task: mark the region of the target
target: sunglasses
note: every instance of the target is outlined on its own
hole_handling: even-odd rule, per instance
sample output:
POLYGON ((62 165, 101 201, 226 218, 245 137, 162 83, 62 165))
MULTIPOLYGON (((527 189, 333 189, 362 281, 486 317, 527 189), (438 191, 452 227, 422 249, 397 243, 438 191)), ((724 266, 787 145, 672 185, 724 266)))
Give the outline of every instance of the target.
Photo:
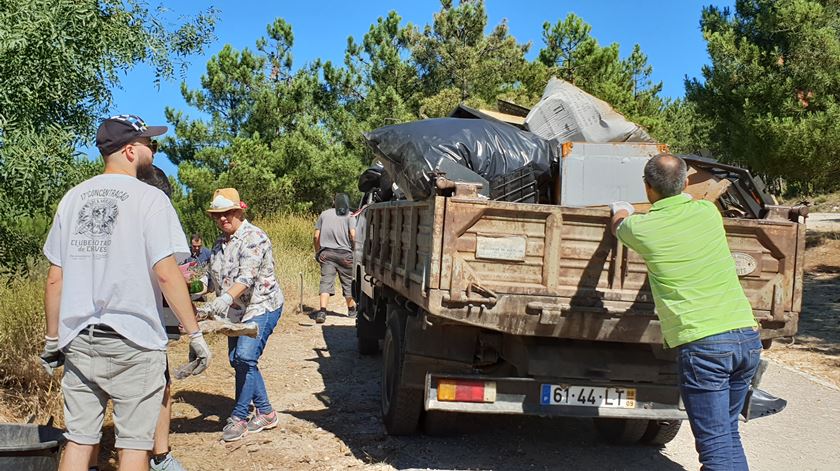
POLYGON ((137 144, 145 146, 151 150, 153 154, 157 152, 159 147, 159 143, 158 142, 154 140, 150 140, 150 142, 148 143, 138 142, 134 143, 137 144))
POLYGON ((237 211, 239 210, 236 209, 232 209, 224 212, 215 212, 209 213, 213 219, 219 219, 223 216, 227 218, 229 218, 237 211))

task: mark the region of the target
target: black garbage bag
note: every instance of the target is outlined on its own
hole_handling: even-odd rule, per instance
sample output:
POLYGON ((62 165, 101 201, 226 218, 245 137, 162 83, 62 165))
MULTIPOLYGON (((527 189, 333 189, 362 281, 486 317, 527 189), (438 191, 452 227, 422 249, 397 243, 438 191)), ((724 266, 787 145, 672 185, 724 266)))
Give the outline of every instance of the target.
POLYGON ((376 161, 359 176, 358 187, 358 191, 365 193, 375 188, 381 188, 382 186, 381 181, 384 170, 382 163, 378 161, 376 161))
POLYGON ((538 185, 546 185, 550 179, 551 164, 559 154, 557 146, 553 143, 504 123, 478 119, 436 118, 383 127, 364 134, 368 145, 382 161, 385 172, 389 174, 408 199, 415 200, 425 199, 433 194, 433 178, 429 173, 442 172, 452 175, 452 162, 456 163, 472 172, 459 172, 455 180, 477 182, 486 182, 532 163, 538 185), (470 177, 471 173, 477 174, 475 178, 470 177))
POLYGON ((394 192, 394 182, 385 170, 383 165, 379 160, 375 160, 359 177, 358 184, 358 188, 360 192, 373 195, 373 202, 387 201, 400 198, 401 192, 394 192))

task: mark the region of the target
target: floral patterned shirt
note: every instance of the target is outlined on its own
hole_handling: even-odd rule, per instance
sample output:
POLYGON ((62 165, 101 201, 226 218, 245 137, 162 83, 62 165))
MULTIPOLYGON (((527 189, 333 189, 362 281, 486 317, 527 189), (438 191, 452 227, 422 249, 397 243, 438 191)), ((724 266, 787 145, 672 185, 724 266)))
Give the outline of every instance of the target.
POLYGON ((227 316, 234 322, 245 322, 255 317, 282 307, 284 300, 282 290, 276 278, 271 241, 264 231, 244 220, 235 233, 231 235, 229 241, 224 234, 217 239, 212 249, 208 273, 211 284, 217 296, 227 291, 236 283, 244 284, 247 288, 239 297, 235 298, 227 316))

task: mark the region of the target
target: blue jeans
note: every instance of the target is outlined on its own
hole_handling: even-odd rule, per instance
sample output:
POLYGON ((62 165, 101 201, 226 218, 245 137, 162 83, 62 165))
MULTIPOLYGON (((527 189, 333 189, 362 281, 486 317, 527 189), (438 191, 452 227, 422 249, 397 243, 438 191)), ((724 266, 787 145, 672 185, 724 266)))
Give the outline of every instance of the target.
POLYGON ((267 414, 274 411, 269 401, 264 381, 258 366, 258 361, 262 354, 268 339, 279 320, 282 310, 282 306, 276 310, 265 313, 248 320, 257 324, 259 328, 258 336, 254 338, 243 336, 228 338, 229 361, 235 372, 235 405, 231 416, 240 419, 246 419, 249 414, 249 407, 252 402, 260 414, 267 414))
POLYGON ((738 430, 738 418, 746 397, 750 383, 758 367, 762 347, 758 331, 749 327, 714 335, 679 346, 679 359, 680 391, 689 419, 703 471, 735 470, 749 470, 738 430))

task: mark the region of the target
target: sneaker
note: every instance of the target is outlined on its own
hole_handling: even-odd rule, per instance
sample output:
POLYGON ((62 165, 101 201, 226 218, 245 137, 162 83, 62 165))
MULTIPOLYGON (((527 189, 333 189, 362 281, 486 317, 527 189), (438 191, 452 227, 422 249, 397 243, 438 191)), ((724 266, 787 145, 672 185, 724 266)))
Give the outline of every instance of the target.
POLYGON ((357 314, 357 308, 354 304, 354 306, 349 308, 348 309, 347 317, 350 318, 355 318, 357 314))
POLYGON ((182 464, 176 460, 169 452, 161 463, 155 463, 154 459, 150 459, 150 471, 186 471, 182 464))
POLYGON ((258 413, 247 423, 247 429, 249 433, 256 433, 261 431, 275 428, 279 423, 279 418, 275 410, 268 414, 262 414, 258 413))
POLYGON ((319 324, 323 324, 325 322, 326 318, 326 311, 324 310, 320 310, 316 312, 315 317, 315 322, 319 324))
POLYGON ((223 429, 223 440, 227 442, 237 441, 246 436, 248 421, 234 417, 227 418, 227 424, 223 429))

